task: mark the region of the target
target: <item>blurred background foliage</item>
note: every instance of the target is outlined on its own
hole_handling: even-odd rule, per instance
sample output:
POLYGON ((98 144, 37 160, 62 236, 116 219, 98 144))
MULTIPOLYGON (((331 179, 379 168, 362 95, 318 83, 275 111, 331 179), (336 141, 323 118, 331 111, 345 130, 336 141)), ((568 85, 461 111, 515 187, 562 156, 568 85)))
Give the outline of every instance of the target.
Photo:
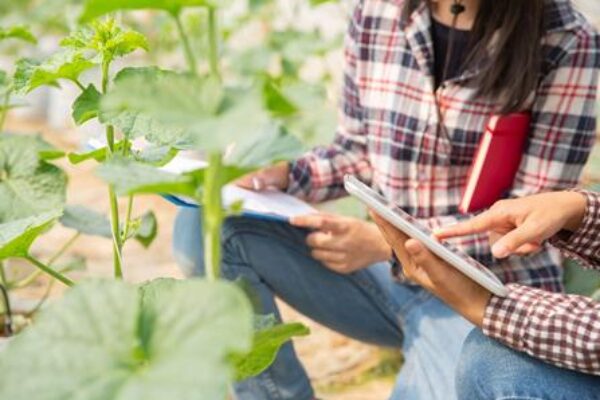
MULTIPOLYGON (((309 146, 325 143, 330 140, 335 132, 337 87, 342 73, 342 45, 347 16, 350 6, 348 2, 331 0, 236 0, 222 12, 220 27, 223 40, 220 51, 224 81, 237 86, 266 78, 277 86, 299 111, 285 126, 309 146)), ((81 2, 76 0, 3 0, 0 5, 1 26, 27 25, 40 42, 36 47, 13 41, 2 43, 0 50, 0 68, 10 70, 16 59, 25 56, 42 57, 55 51, 61 38, 77 25, 77 18, 81 13, 81 2)), ((174 21, 165 13, 146 11, 119 13, 118 18, 127 26, 139 31, 148 37, 150 51, 144 54, 137 54, 122 62, 136 65, 158 64, 166 68, 185 69, 185 61, 181 56, 179 39, 174 21)), ((207 13, 203 8, 186 10, 183 16, 184 27, 191 38, 191 44, 199 60, 208 60, 207 13)), ((47 116, 55 128, 67 127, 69 121, 60 119, 69 114, 61 110, 51 99, 52 106, 47 116)), ((200 67, 208 71, 208 64, 200 67)))

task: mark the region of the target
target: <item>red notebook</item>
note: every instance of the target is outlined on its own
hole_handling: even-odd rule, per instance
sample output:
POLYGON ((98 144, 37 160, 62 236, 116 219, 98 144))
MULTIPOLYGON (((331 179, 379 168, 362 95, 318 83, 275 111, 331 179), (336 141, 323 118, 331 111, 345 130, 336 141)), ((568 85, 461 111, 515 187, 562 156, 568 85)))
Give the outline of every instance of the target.
POLYGON ((512 185, 521 161, 523 151, 530 129, 531 114, 523 112, 524 113, 515 113, 503 116, 493 116, 489 121, 471 167, 459 209, 463 213, 474 212, 489 207, 502 197, 512 185))

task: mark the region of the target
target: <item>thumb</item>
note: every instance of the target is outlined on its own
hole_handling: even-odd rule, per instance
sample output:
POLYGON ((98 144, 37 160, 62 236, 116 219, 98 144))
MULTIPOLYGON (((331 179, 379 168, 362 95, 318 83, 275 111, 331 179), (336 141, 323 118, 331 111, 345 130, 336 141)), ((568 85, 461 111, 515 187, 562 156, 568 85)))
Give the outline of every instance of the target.
POLYGON ((345 233, 348 229, 348 225, 345 219, 338 216, 332 215, 325 215, 323 219, 322 230, 327 231, 334 233, 340 234, 345 233))
POLYGON ((268 188, 273 186, 277 187, 279 186, 276 178, 271 175, 268 171, 256 171, 258 172, 251 173, 237 180, 236 183, 239 186, 246 189, 257 191, 262 191, 268 188))
POLYGON ((405 248, 415 263, 421 267, 425 269, 429 269, 436 266, 440 262, 438 258, 432 253, 420 242, 414 239, 409 239, 405 244, 405 248))

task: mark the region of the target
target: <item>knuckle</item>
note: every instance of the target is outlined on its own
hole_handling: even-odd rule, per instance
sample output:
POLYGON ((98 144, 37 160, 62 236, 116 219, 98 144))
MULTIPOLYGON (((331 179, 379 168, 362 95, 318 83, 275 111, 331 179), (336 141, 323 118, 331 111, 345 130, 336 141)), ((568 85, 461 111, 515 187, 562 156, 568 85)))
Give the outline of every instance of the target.
POLYGON ((351 267, 348 263, 342 263, 340 266, 340 272, 343 274, 349 274, 352 272, 351 267))
POLYGON ((405 268, 404 271, 404 275, 409 279, 412 281, 414 281, 415 276, 412 270, 409 270, 405 268))
POLYGON ((504 213, 507 209, 506 204, 507 200, 498 200, 490 209, 493 211, 500 214, 504 213))

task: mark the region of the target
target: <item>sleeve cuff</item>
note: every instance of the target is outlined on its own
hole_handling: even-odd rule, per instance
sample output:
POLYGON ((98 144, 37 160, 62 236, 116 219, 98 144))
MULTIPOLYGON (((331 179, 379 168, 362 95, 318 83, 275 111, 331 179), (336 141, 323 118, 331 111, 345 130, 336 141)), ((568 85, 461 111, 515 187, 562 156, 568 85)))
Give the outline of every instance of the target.
POLYGON ((598 234, 600 231, 600 194, 588 191, 576 189, 572 191, 583 194, 587 200, 587 204, 582 223, 579 229, 573 233, 562 231, 549 240, 551 244, 561 250, 564 255, 570 258, 575 258, 580 260, 589 265, 588 260, 596 254, 600 249, 600 241, 598 241, 598 234))
POLYGON ((521 349, 523 336, 527 329, 530 310, 534 308, 540 297, 543 297, 543 291, 529 287, 513 284, 508 284, 509 294, 505 297, 492 296, 486 308, 482 327, 483 333, 487 336, 500 341, 515 349, 521 349))
POLYGON ((303 157, 289 163, 288 189, 285 191, 289 194, 300 197, 306 197, 310 190, 311 184, 311 180, 310 163, 303 157))

